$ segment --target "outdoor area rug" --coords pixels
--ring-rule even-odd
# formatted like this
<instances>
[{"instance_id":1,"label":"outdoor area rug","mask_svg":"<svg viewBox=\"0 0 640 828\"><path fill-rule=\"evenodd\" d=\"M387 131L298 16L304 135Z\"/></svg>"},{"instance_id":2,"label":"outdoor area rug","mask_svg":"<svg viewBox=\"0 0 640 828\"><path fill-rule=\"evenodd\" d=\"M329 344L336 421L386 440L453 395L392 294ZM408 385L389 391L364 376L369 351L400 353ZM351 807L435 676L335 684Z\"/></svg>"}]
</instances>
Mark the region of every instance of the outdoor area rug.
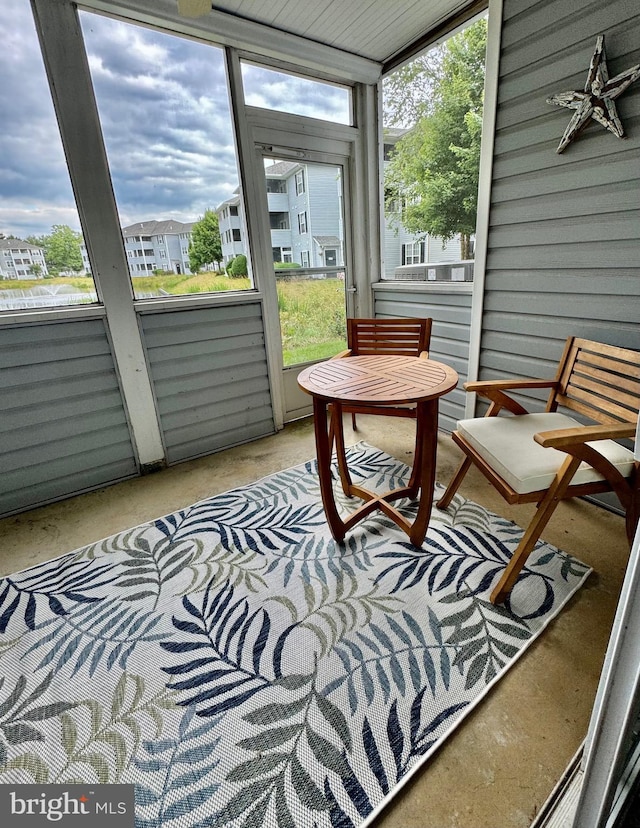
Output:
<instances>
[{"instance_id":1,"label":"outdoor area rug","mask_svg":"<svg viewBox=\"0 0 640 828\"><path fill-rule=\"evenodd\" d=\"M320 499L315 462L307 462L0 580L0 784L135 784L136 828L227 826L301 828L367 825L558 613L591 571L581 563L543 542L533 552L507 607L489 604L489 590L517 544L521 529L457 495L447 513L435 509L423 548L414 547L403 532L381 514L372 514L337 546L327 528ZM407 466L362 442L348 451L354 479L380 489L397 486L408 474ZM340 507L351 511L355 504L339 494Z\"/></svg>"}]
</instances>

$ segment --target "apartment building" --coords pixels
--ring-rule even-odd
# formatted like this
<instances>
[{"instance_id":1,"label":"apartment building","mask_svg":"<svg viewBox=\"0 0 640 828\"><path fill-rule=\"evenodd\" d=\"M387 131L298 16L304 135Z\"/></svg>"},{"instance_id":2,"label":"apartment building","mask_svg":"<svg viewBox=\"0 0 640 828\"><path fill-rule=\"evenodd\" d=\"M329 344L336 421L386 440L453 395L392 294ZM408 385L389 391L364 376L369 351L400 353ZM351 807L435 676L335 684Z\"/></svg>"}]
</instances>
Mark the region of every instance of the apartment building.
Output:
<instances>
[{"instance_id":1,"label":"apartment building","mask_svg":"<svg viewBox=\"0 0 640 828\"><path fill-rule=\"evenodd\" d=\"M344 237L341 212L336 206L342 184L337 177L335 167L280 161L265 168L273 262L297 263L304 267L334 267L344 265ZM216 207L222 243L223 259L225 263L240 253L246 253L243 235L242 207L240 193Z\"/></svg>"},{"instance_id":2,"label":"apartment building","mask_svg":"<svg viewBox=\"0 0 640 828\"><path fill-rule=\"evenodd\" d=\"M0 238L0 279L11 279L15 280L30 279L38 279L48 275L48 272L42 248L17 238Z\"/></svg>"},{"instance_id":3,"label":"apartment building","mask_svg":"<svg viewBox=\"0 0 640 828\"><path fill-rule=\"evenodd\" d=\"M131 277L150 276L157 270L179 274L191 274L189 263L189 245L193 223L185 223L173 220L150 220L133 224L122 228L122 232L129 270ZM83 242L81 249L83 264L86 272L92 272L86 248Z\"/></svg>"},{"instance_id":4,"label":"apartment building","mask_svg":"<svg viewBox=\"0 0 640 828\"><path fill-rule=\"evenodd\" d=\"M335 168L281 161L265 168L273 258L274 262L296 263L304 267L339 266L344 263L344 244L341 226L342 218L335 206L340 202L327 196L329 187L333 196L340 185L335 176ZM400 219L400 210L388 209L385 215L384 238L385 265L383 279L427 279L426 275L415 275L415 266L433 263L444 265L460 261L460 240L458 236L447 241L427 234L413 234L405 229ZM246 252L243 235L242 201L238 190L234 196L216 207L221 237L223 258L225 264L238 255ZM385 144L385 159L404 130L389 130L389 136ZM449 273L446 267L441 267L442 274ZM436 278L442 278L438 269Z\"/></svg>"},{"instance_id":5,"label":"apartment building","mask_svg":"<svg viewBox=\"0 0 640 828\"><path fill-rule=\"evenodd\" d=\"M179 274L190 274L189 259L189 245L193 223L185 223L173 220L156 221L152 220L133 224L123 228L122 233L131 277L150 275L157 270L167 271Z\"/></svg>"}]
</instances>

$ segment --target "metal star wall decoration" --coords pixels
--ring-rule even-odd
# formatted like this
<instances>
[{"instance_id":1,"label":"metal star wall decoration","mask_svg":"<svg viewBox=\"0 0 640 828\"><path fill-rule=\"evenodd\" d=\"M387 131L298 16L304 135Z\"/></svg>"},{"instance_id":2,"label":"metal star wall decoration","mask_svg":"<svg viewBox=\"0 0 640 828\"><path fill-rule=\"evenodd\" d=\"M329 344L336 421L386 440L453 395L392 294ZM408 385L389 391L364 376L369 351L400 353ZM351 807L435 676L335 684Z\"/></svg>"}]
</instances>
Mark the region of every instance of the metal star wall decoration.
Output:
<instances>
[{"instance_id":1,"label":"metal star wall decoration","mask_svg":"<svg viewBox=\"0 0 640 828\"><path fill-rule=\"evenodd\" d=\"M632 67L609 80L604 44L604 35L599 35L596 41L596 45L583 91L570 91L557 94L547 99L547 103L553 104L576 110L564 133L556 151L561 154L572 140L584 129L591 119L599 123L619 138L625 138L624 129L617 112L614 101L635 81L640 78L640 64Z\"/></svg>"}]
</instances>

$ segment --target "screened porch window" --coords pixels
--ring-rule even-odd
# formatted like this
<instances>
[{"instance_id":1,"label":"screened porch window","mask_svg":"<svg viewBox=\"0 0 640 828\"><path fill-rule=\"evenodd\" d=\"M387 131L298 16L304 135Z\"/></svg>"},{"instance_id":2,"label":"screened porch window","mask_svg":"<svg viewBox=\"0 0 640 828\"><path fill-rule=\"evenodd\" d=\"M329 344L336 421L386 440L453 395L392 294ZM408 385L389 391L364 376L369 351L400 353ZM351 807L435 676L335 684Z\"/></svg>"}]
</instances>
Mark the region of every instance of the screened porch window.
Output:
<instances>
[{"instance_id":1,"label":"screened porch window","mask_svg":"<svg viewBox=\"0 0 640 828\"><path fill-rule=\"evenodd\" d=\"M10 5L10 26L6 29L0 67L5 101L8 105L0 132L0 197L3 219L0 237L0 311L14 311L94 303L98 301L57 124L29 0L15 0Z\"/></svg>"},{"instance_id":2,"label":"screened porch window","mask_svg":"<svg viewBox=\"0 0 640 828\"><path fill-rule=\"evenodd\" d=\"M252 287L251 277L229 278L222 265L230 255L249 254L243 249L241 228L228 228L231 217L239 216L238 206L228 204L238 191L239 180L223 51L218 47L86 11L79 11L123 235L143 235L158 241L144 251L144 268L129 270L135 299L247 289ZM225 244L236 242L232 251Z\"/></svg>"},{"instance_id":3,"label":"screened porch window","mask_svg":"<svg viewBox=\"0 0 640 828\"><path fill-rule=\"evenodd\" d=\"M245 101L250 106L314 118L347 125L353 125L351 90L347 87L320 81L299 75L278 71L243 60L241 64Z\"/></svg>"}]
</instances>

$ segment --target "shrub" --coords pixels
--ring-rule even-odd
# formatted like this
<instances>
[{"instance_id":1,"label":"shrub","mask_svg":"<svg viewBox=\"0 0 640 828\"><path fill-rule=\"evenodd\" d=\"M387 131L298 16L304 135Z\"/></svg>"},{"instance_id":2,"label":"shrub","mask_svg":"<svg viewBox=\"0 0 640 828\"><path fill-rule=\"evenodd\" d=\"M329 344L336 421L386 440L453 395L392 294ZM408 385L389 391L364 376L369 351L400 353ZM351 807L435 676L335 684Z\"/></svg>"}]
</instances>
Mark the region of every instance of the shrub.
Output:
<instances>
[{"instance_id":1,"label":"shrub","mask_svg":"<svg viewBox=\"0 0 640 828\"><path fill-rule=\"evenodd\" d=\"M248 275L247 262L246 255L240 254L235 257L228 267L229 274L233 277L243 277Z\"/></svg>"}]
</instances>

